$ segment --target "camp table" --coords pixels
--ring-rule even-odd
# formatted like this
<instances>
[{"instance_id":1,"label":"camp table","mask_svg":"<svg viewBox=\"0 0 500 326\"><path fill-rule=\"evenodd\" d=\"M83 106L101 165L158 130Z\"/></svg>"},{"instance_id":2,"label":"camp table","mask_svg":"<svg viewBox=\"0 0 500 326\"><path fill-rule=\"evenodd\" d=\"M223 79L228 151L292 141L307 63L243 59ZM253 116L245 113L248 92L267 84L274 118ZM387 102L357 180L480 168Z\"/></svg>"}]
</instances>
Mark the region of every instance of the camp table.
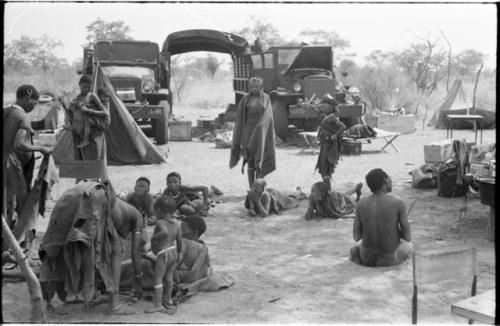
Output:
<instances>
[{"instance_id":1,"label":"camp table","mask_svg":"<svg viewBox=\"0 0 500 326\"><path fill-rule=\"evenodd\" d=\"M299 132L299 135L304 139L306 146L299 152L301 153L305 151L306 150L311 149L313 152L314 155L315 147L318 142L317 136L318 132L316 131L312 131L314 132Z\"/></svg>"},{"instance_id":2,"label":"camp table","mask_svg":"<svg viewBox=\"0 0 500 326\"><path fill-rule=\"evenodd\" d=\"M447 114L446 117L448 118L449 122L447 125L447 130L446 137L452 139L453 139L453 121L455 120L459 120L472 121L473 123L475 135L475 142L477 145L477 122L479 122L480 130L480 140L482 145L483 132L482 123L483 116L479 115L475 115L467 114L463 115Z\"/></svg>"},{"instance_id":3,"label":"camp table","mask_svg":"<svg viewBox=\"0 0 500 326\"><path fill-rule=\"evenodd\" d=\"M495 324L495 311L496 307L495 296L495 289L493 289L483 293L460 301L451 305L451 311L452 313L462 317L482 323L487 324Z\"/></svg>"},{"instance_id":4,"label":"camp table","mask_svg":"<svg viewBox=\"0 0 500 326\"><path fill-rule=\"evenodd\" d=\"M374 128L376 135L375 137L364 138L360 138L342 137L345 139L357 141L364 141L370 144L372 140L380 139L384 139L385 143L381 149L378 151L382 152L387 146L391 145L397 153L398 151L397 147L396 147L393 142L402 134L399 132L394 132L382 130L383 129Z\"/></svg>"}]
</instances>

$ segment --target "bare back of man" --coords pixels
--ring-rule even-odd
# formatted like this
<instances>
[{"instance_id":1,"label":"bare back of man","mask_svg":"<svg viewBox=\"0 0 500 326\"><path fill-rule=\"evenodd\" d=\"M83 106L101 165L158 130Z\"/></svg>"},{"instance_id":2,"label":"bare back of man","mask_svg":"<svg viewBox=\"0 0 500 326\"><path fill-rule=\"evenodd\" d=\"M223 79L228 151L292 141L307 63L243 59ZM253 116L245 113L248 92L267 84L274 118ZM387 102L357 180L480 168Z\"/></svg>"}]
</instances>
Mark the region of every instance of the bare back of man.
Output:
<instances>
[{"instance_id":1,"label":"bare back of man","mask_svg":"<svg viewBox=\"0 0 500 326\"><path fill-rule=\"evenodd\" d=\"M371 266L388 266L400 264L403 259L407 257L411 249L409 236L404 233L402 224L408 223L406 217L405 206L403 201L393 196L385 194L377 194L360 200L357 206L355 223L360 223L362 227L361 241L355 246L359 251L359 257L361 264Z\"/></svg>"},{"instance_id":2,"label":"bare back of man","mask_svg":"<svg viewBox=\"0 0 500 326\"><path fill-rule=\"evenodd\" d=\"M367 174L366 179L367 183L373 194L371 196L364 198L358 202L353 228L353 237L357 244L351 248L351 260L366 266L388 266L397 265L407 258L411 251L411 236L409 223L407 218L405 204L401 199L387 194L392 190L392 182L390 177L381 169L373 169Z\"/></svg>"}]
</instances>

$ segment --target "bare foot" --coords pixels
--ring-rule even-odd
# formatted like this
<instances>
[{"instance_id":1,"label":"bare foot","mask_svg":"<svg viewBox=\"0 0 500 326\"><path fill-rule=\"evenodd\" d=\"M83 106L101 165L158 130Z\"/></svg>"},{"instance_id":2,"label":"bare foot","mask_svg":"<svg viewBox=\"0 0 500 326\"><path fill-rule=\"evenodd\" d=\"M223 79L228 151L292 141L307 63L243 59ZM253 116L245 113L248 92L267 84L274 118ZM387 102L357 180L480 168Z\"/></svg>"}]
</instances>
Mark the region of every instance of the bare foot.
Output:
<instances>
[{"instance_id":1,"label":"bare foot","mask_svg":"<svg viewBox=\"0 0 500 326\"><path fill-rule=\"evenodd\" d=\"M134 310L127 307L125 307L121 304L118 304L120 305L113 307L111 310L109 309L105 312L110 315L129 315L137 313Z\"/></svg>"},{"instance_id":2,"label":"bare foot","mask_svg":"<svg viewBox=\"0 0 500 326\"><path fill-rule=\"evenodd\" d=\"M361 194L362 183L358 183L356 186L356 201L359 201Z\"/></svg>"},{"instance_id":3,"label":"bare foot","mask_svg":"<svg viewBox=\"0 0 500 326\"><path fill-rule=\"evenodd\" d=\"M156 307L149 309L145 310L144 313L154 313L159 312L164 313L168 313L166 308L165 308L162 306L158 307Z\"/></svg>"}]
</instances>

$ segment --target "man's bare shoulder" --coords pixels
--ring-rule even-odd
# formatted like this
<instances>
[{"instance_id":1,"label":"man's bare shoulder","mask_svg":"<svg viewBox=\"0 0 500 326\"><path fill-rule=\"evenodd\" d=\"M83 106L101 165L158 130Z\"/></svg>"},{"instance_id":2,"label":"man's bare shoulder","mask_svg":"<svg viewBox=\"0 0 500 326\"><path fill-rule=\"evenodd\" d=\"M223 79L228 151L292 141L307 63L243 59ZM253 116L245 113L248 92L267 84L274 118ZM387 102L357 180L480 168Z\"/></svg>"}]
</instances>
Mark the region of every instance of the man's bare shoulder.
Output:
<instances>
[{"instance_id":1,"label":"man's bare shoulder","mask_svg":"<svg viewBox=\"0 0 500 326\"><path fill-rule=\"evenodd\" d=\"M404 204L404 201L398 196L390 194L387 194L386 196L388 200L389 200L395 204Z\"/></svg>"}]
</instances>

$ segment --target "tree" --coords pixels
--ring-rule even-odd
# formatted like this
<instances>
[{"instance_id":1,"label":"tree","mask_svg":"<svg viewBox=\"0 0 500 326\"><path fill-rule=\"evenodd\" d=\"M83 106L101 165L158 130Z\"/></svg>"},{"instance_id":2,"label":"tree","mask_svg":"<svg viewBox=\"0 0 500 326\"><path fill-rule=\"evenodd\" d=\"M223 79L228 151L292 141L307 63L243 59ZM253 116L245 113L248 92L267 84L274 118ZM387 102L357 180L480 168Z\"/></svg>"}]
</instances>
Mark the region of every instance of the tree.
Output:
<instances>
[{"instance_id":1,"label":"tree","mask_svg":"<svg viewBox=\"0 0 500 326\"><path fill-rule=\"evenodd\" d=\"M394 55L394 59L398 66L403 69L411 79L419 91L423 94L429 95L437 89L438 82L444 77L443 68L445 64L446 53L437 46L437 43L433 42L429 39L428 39L418 43L414 43L407 49Z\"/></svg>"},{"instance_id":2,"label":"tree","mask_svg":"<svg viewBox=\"0 0 500 326\"><path fill-rule=\"evenodd\" d=\"M93 22L86 27L87 33L86 37L87 43L84 47L88 47L95 42L103 40L110 41L129 40L133 39L129 34L131 30L129 26L125 25L124 21L118 21L106 22L100 18L98 18Z\"/></svg>"},{"instance_id":3,"label":"tree","mask_svg":"<svg viewBox=\"0 0 500 326\"><path fill-rule=\"evenodd\" d=\"M481 65L483 65L485 58L486 60L486 55L478 51L472 49L468 49L461 52L455 56L454 61L454 65L456 70L459 75L464 76L469 75L473 75Z\"/></svg>"},{"instance_id":4,"label":"tree","mask_svg":"<svg viewBox=\"0 0 500 326\"><path fill-rule=\"evenodd\" d=\"M264 41L270 46L278 46L286 42L285 41L275 26L268 22L255 17L256 16L251 16L249 21L245 24L251 27L246 27L238 31L230 32L243 37L250 43L251 43L258 38L262 41Z\"/></svg>"},{"instance_id":5,"label":"tree","mask_svg":"<svg viewBox=\"0 0 500 326\"><path fill-rule=\"evenodd\" d=\"M62 65L67 64L66 60L56 56L55 51L63 46L62 42L45 35L38 38L34 38L27 36L22 36L20 39L11 41L10 43L6 44L4 54L4 65L6 70L19 71L26 71L35 68L40 68L43 72L44 78L46 77L46 73L51 69Z\"/></svg>"},{"instance_id":6,"label":"tree","mask_svg":"<svg viewBox=\"0 0 500 326\"><path fill-rule=\"evenodd\" d=\"M350 46L350 42L347 40L340 37L337 32L333 31L327 31L319 29L318 30L306 29L299 33L300 36L305 37L308 44L315 45L331 45L335 49L339 49L343 51Z\"/></svg>"},{"instance_id":7,"label":"tree","mask_svg":"<svg viewBox=\"0 0 500 326\"><path fill-rule=\"evenodd\" d=\"M209 54L206 59L206 67L208 75L212 78L214 77L216 72L219 68L223 62L223 61L211 54Z\"/></svg>"}]
</instances>

